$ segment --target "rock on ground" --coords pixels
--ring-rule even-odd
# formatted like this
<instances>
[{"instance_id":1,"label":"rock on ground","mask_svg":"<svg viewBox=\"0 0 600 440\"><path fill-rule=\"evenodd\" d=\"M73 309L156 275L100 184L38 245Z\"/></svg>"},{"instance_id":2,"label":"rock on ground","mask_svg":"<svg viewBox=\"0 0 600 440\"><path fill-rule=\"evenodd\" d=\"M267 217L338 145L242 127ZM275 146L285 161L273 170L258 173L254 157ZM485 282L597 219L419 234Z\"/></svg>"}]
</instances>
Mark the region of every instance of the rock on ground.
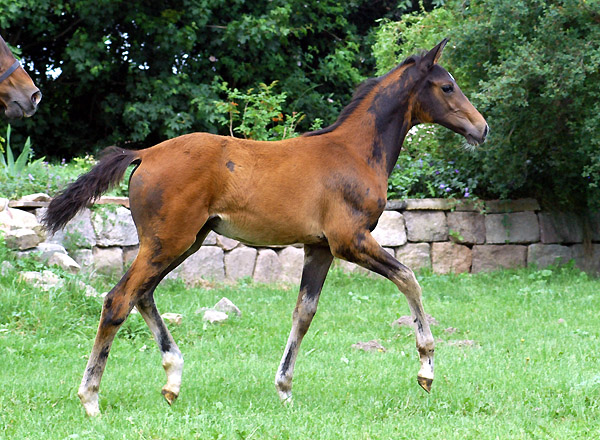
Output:
<instances>
[{"instance_id":1,"label":"rock on ground","mask_svg":"<svg viewBox=\"0 0 600 440\"><path fill-rule=\"evenodd\" d=\"M216 303L214 307L214 310L226 313L234 313L238 316L241 316L242 314L241 310L231 301L228 298L224 297Z\"/></svg>"}]
</instances>

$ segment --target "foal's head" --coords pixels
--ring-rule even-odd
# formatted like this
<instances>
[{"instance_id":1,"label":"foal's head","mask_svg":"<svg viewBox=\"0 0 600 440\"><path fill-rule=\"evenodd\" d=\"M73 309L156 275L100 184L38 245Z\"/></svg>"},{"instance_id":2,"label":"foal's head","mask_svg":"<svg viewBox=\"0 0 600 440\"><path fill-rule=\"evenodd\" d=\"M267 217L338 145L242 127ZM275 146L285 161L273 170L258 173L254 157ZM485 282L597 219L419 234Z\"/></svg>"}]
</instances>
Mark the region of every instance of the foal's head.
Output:
<instances>
[{"instance_id":1,"label":"foal's head","mask_svg":"<svg viewBox=\"0 0 600 440\"><path fill-rule=\"evenodd\" d=\"M16 61L10 50L2 38L0 36L0 108L4 107L6 116L11 119L31 116L36 112L37 106L41 98L41 92L35 85L28 74Z\"/></svg>"},{"instance_id":2,"label":"foal's head","mask_svg":"<svg viewBox=\"0 0 600 440\"><path fill-rule=\"evenodd\" d=\"M419 70L422 76L415 89L415 98L412 117L415 123L436 123L448 128L465 137L468 143L475 145L483 143L489 131L489 127L483 117L465 96L451 75L437 63L448 40L445 39L417 61L415 67Z\"/></svg>"}]
</instances>

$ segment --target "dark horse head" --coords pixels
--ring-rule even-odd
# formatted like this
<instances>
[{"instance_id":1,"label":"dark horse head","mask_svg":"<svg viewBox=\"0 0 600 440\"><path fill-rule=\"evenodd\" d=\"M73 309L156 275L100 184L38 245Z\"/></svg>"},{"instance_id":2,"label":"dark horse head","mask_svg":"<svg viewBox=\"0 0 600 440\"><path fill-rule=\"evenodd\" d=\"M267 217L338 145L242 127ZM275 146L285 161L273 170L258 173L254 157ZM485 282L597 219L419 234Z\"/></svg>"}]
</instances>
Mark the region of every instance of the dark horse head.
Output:
<instances>
[{"instance_id":1,"label":"dark horse head","mask_svg":"<svg viewBox=\"0 0 600 440\"><path fill-rule=\"evenodd\" d=\"M11 119L26 117L30 117L36 112L37 106L42 96L40 91L35 85L27 73L13 55L4 40L0 36L0 102L4 107L6 116Z\"/></svg>"},{"instance_id":2,"label":"dark horse head","mask_svg":"<svg viewBox=\"0 0 600 440\"><path fill-rule=\"evenodd\" d=\"M448 40L444 40L416 61L415 67L422 75L422 81L417 82L414 92L416 97L414 108L412 113L413 123L437 123L465 137L469 144L476 145L483 143L489 131L489 128L484 118L465 96L451 75L437 63Z\"/></svg>"}]
</instances>

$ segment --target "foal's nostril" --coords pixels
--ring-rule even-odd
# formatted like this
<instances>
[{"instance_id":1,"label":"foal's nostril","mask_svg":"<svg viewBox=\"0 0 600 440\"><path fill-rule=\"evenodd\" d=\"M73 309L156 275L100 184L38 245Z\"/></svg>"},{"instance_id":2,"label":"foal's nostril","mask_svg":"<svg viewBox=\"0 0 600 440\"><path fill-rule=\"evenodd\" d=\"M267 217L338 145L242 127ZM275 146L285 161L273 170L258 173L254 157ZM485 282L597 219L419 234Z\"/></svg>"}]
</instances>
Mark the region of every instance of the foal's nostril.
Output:
<instances>
[{"instance_id":1,"label":"foal's nostril","mask_svg":"<svg viewBox=\"0 0 600 440\"><path fill-rule=\"evenodd\" d=\"M483 138L486 138L489 132L489 127L486 123L486 125L484 129Z\"/></svg>"},{"instance_id":2,"label":"foal's nostril","mask_svg":"<svg viewBox=\"0 0 600 440\"><path fill-rule=\"evenodd\" d=\"M39 103L41 101L42 95L40 91L38 90L32 94L31 99L33 106L36 107Z\"/></svg>"}]
</instances>

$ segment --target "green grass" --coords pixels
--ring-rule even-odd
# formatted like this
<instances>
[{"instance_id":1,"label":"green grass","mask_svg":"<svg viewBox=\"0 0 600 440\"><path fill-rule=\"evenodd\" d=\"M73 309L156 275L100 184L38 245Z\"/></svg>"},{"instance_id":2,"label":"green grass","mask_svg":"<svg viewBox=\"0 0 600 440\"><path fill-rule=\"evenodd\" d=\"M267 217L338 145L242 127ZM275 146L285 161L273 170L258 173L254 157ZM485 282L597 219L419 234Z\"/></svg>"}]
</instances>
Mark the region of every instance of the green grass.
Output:
<instances>
[{"instance_id":1,"label":"green grass","mask_svg":"<svg viewBox=\"0 0 600 440\"><path fill-rule=\"evenodd\" d=\"M89 420L75 395L94 337L101 306L99 299L85 297L70 281L63 290L44 292L17 281L15 270L0 277L0 439L358 439L585 439L600 438L600 281L570 268L540 271L522 270L489 274L449 276L420 275L426 309L440 324L431 328L436 338L436 376L430 396L420 389L415 379L419 366L413 331L389 325L398 317L409 313L406 302L390 282L332 272L326 283L318 311L298 357L294 385L295 405L290 408L281 406L272 383L290 327L297 290L243 283L211 289L186 289L178 281L161 285L155 295L160 312L183 313L183 325L169 326L185 357L184 380L180 399L170 408L159 393L165 379L158 351L140 315L132 315L120 331L112 348L100 392L101 418ZM197 309L212 305L225 295L242 309L243 315L216 326L204 323ZM355 342L377 339L388 351L369 353L350 348ZM95 280L99 292L110 288L110 280ZM475 346L452 345L461 340L475 340ZM21 267L33 263L12 260ZM447 334L448 326L459 330Z\"/></svg>"}]
</instances>

